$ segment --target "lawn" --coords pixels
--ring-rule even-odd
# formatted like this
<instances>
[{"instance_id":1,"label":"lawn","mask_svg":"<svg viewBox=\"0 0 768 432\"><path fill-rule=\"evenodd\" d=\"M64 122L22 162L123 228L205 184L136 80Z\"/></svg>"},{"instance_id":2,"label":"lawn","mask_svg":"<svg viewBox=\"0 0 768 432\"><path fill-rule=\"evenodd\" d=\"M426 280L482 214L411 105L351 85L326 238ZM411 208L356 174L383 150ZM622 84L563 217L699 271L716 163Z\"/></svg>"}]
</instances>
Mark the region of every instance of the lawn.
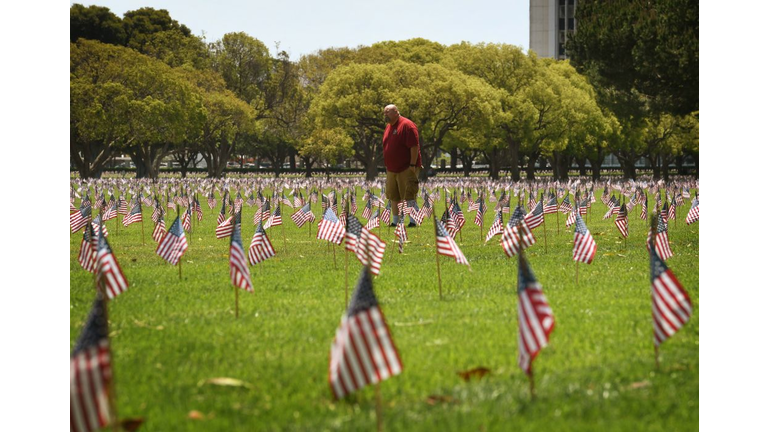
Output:
<instances>
[{"instance_id":1,"label":"lawn","mask_svg":"<svg viewBox=\"0 0 768 432\"><path fill-rule=\"evenodd\" d=\"M685 225L689 201L678 211L678 221L669 221L669 237L674 256L666 262L690 295L695 310L689 322L660 348L660 369L655 366L651 317L649 261L645 245L648 224L639 218L639 205L629 216L629 237L625 243L611 219L601 220L606 208L598 199L585 221L599 247L593 263L577 265L572 260L573 227L565 230L563 214L546 216L546 225L534 230L538 242L525 253L553 309L556 325L549 344L534 361L536 399L531 399L528 378L517 365L517 261L506 257L495 236L486 246L464 203L466 225L456 239L472 269L440 256L444 299L439 300L432 221L408 230L409 242L400 256L391 227L374 231L389 242L381 274L373 281L376 293L403 362L403 373L380 384L385 430L466 431L502 430L669 431L699 430L699 224ZM283 225L267 230L278 256L250 268L256 293L239 292L239 318L235 318L235 291L229 279L228 239L217 240L213 234L220 203L211 211L200 196L205 215L188 236L191 245L182 259L182 275L153 252L151 208L144 208L144 242L140 224L117 228L115 220L108 221L109 241L131 287L109 304L111 340L119 417L143 417L142 431L373 430L376 426L374 389L370 387L338 402L332 398L328 382L329 349L345 306L345 280L351 294L362 265L339 245L333 249L315 238L316 226L298 229L290 219L291 209L283 206ZM74 346L94 298L93 278L76 261L82 234L70 235L70 347ZM256 207L243 206L243 243L247 249L254 231L251 220ZM489 368L490 374L465 382L457 372L479 367ZM224 376L242 381L242 386L224 386L206 382ZM485 215L484 234L495 217L492 210ZM358 218L362 211L362 191L358 188Z\"/></svg>"}]
</instances>

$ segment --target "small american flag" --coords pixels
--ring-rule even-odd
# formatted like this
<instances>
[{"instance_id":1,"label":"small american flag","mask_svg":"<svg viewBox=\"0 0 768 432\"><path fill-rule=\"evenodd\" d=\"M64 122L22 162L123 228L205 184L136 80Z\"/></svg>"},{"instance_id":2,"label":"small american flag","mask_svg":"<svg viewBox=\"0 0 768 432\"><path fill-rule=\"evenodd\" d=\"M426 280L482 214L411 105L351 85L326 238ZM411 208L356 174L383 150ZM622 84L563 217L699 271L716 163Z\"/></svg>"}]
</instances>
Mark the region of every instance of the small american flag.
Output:
<instances>
[{"instance_id":1,"label":"small american flag","mask_svg":"<svg viewBox=\"0 0 768 432\"><path fill-rule=\"evenodd\" d=\"M270 241L262 224L259 223L252 239L249 249L249 261L251 265L254 265L276 255L276 253ZM279 210L279 207L275 208Z\"/></svg>"},{"instance_id":2,"label":"small american flag","mask_svg":"<svg viewBox=\"0 0 768 432\"><path fill-rule=\"evenodd\" d=\"M640 219L644 220L648 220L647 219L648 199L644 192L643 195Z\"/></svg>"},{"instance_id":3,"label":"small american flag","mask_svg":"<svg viewBox=\"0 0 768 432\"><path fill-rule=\"evenodd\" d=\"M521 206L517 205L515 209L505 229L504 229L500 243L507 256L512 257L516 255L521 248L524 249L533 245L536 241L535 237L527 225L524 219L524 215Z\"/></svg>"},{"instance_id":4,"label":"small american flag","mask_svg":"<svg viewBox=\"0 0 768 432\"><path fill-rule=\"evenodd\" d=\"M595 256L596 250L596 244L580 215L576 215L574 238L573 257L574 261L590 264Z\"/></svg>"},{"instance_id":5,"label":"small american flag","mask_svg":"<svg viewBox=\"0 0 768 432\"><path fill-rule=\"evenodd\" d=\"M123 219L123 225L126 227L134 223L138 222L142 222L142 217L141 202L137 200L135 204L132 208L129 214L126 215Z\"/></svg>"},{"instance_id":6,"label":"small american flag","mask_svg":"<svg viewBox=\"0 0 768 432\"><path fill-rule=\"evenodd\" d=\"M402 363L383 314L373 291L372 279L367 267L363 269L346 313L342 316L340 325L331 346L329 368L329 382L334 398L339 399L367 385L377 383L402 372Z\"/></svg>"},{"instance_id":7,"label":"small american flag","mask_svg":"<svg viewBox=\"0 0 768 432\"><path fill-rule=\"evenodd\" d=\"M228 237L232 237L231 236L233 229L233 222L234 216L230 216L230 217L224 220L219 224L217 226L215 232L217 239Z\"/></svg>"},{"instance_id":8,"label":"small american flag","mask_svg":"<svg viewBox=\"0 0 768 432\"><path fill-rule=\"evenodd\" d=\"M264 228L265 229L275 226L282 225L282 218L281 214L280 205L276 205L273 213L269 218Z\"/></svg>"},{"instance_id":9,"label":"small american flag","mask_svg":"<svg viewBox=\"0 0 768 432\"><path fill-rule=\"evenodd\" d=\"M128 289L128 283L105 237L98 232L98 240L96 252L96 280L106 293L109 299L112 299Z\"/></svg>"},{"instance_id":10,"label":"small american flag","mask_svg":"<svg viewBox=\"0 0 768 432\"><path fill-rule=\"evenodd\" d=\"M226 196L222 201L222 206L219 214L217 217L217 225L220 225L226 218L227 211L226 208Z\"/></svg>"},{"instance_id":11,"label":"small american flag","mask_svg":"<svg viewBox=\"0 0 768 432\"><path fill-rule=\"evenodd\" d=\"M543 210L544 214L553 214L557 212L558 205L556 197L552 194L549 196L549 200L545 206L544 204Z\"/></svg>"},{"instance_id":12,"label":"small american flag","mask_svg":"<svg viewBox=\"0 0 768 432\"><path fill-rule=\"evenodd\" d=\"M379 274L385 251L386 243L377 236L361 225L358 219L353 215L349 215L347 222L347 230L345 236L345 249L354 252L359 261L364 265L370 265L371 272L375 275ZM370 263L368 262L370 257Z\"/></svg>"},{"instance_id":13,"label":"small american flag","mask_svg":"<svg viewBox=\"0 0 768 432\"><path fill-rule=\"evenodd\" d=\"M117 204L112 199L107 206L106 210L103 214L103 220L106 221L113 219L117 216L118 212L117 211Z\"/></svg>"},{"instance_id":14,"label":"small american flag","mask_svg":"<svg viewBox=\"0 0 768 432\"><path fill-rule=\"evenodd\" d=\"M295 208L299 208L303 206L304 206L305 203L302 195L300 191L299 191L297 195L294 195L293 207Z\"/></svg>"},{"instance_id":15,"label":"small american flag","mask_svg":"<svg viewBox=\"0 0 768 432\"><path fill-rule=\"evenodd\" d=\"M566 196L561 203L559 208L561 213L567 214L568 213L572 212L573 208L570 202L569 197L570 196Z\"/></svg>"},{"instance_id":16,"label":"small american flag","mask_svg":"<svg viewBox=\"0 0 768 432\"><path fill-rule=\"evenodd\" d=\"M490 227L485 240L486 243L493 237L502 233L503 231L503 211L497 211L494 221Z\"/></svg>"},{"instance_id":17,"label":"small american flag","mask_svg":"<svg viewBox=\"0 0 768 432\"><path fill-rule=\"evenodd\" d=\"M196 196L193 198L192 205L192 209L196 214L198 222L200 222L201 221L203 217L203 213L202 208L199 201Z\"/></svg>"},{"instance_id":18,"label":"small american flag","mask_svg":"<svg viewBox=\"0 0 768 432\"><path fill-rule=\"evenodd\" d=\"M626 205L622 204L617 215L615 222L617 228L625 239L628 235L628 221L627 214Z\"/></svg>"},{"instance_id":19,"label":"small american flag","mask_svg":"<svg viewBox=\"0 0 768 432\"><path fill-rule=\"evenodd\" d=\"M165 235L165 224L163 215L161 214L155 225L152 235L153 241L160 242Z\"/></svg>"},{"instance_id":20,"label":"small american flag","mask_svg":"<svg viewBox=\"0 0 768 432\"><path fill-rule=\"evenodd\" d=\"M667 267L662 259L658 256L654 250L650 250L651 272L652 306L654 337L654 344L657 346L676 333L689 319L692 313L692 306L689 296L671 270Z\"/></svg>"},{"instance_id":21,"label":"small american flag","mask_svg":"<svg viewBox=\"0 0 768 432\"><path fill-rule=\"evenodd\" d=\"M691 202L691 207L687 215L686 220L686 224L689 225L699 220L699 200L697 195Z\"/></svg>"},{"instance_id":22,"label":"small american flag","mask_svg":"<svg viewBox=\"0 0 768 432\"><path fill-rule=\"evenodd\" d=\"M233 285L249 292L254 292L253 287L245 254L241 238L241 215L238 211L235 216L235 220L230 238L230 274Z\"/></svg>"},{"instance_id":23,"label":"small american flag","mask_svg":"<svg viewBox=\"0 0 768 432\"><path fill-rule=\"evenodd\" d=\"M518 364L526 374L531 374L531 365L541 349L548 345L550 335L554 328L554 318L552 310L542 290L542 286L536 279L528 263L521 253L519 260L518 285L518 347L519 351Z\"/></svg>"},{"instance_id":24,"label":"small american flag","mask_svg":"<svg viewBox=\"0 0 768 432\"><path fill-rule=\"evenodd\" d=\"M97 215L91 222L92 227L94 231L94 232L98 232L100 230L104 237L108 237L109 235L106 225L103 224L102 219L100 215Z\"/></svg>"},{"instance_id":25,"label":"small american flag","mask_svg":"<svg viewBox=\"0 0 768 432\"><path fill-rule=\"evenodd\" d=\"M215 196L213 190L211 190L208 196L208 198L207 202L210 209L213 209L216 205L216 201Z\"/></svg>"},{"instance_id":26,"label":"small american flag","mask_svg":"<svg viewBox=\"0 0 768 432\"><path fill-rule=\"evenodd\" d=\"M380 217L382 225L383 224L388 225L390 224L391 216L391 200L389 200L386 205L386 206L382 212Z\"/></svg>"},{"instance_id":27,"label":"small american flag","mask_svg":"<svg viewBox=\"0 0 768 432\"><path fill-rule=\"evenodd\" d=\"M156 254L171 264L176 265L188 247L188 243L180 222L179 217L177 217L172 224L170 228L160 241L156 250Z\"/></svg>"},{"instance_id":28,"label":"small american flag","mask_svg":"<svg viewBox=\"0 0 768 432\"><path fill-rule=\"evenodd\" d=\"M153 212L151 216L152 221L156 223L157 223L160 218L162 218L164 211L162 206L160 203L159 199L155 198L155 204Z\"/></svg>"},{"instance_id":29,"label":"small american flag","mask_svg":"<svg viewBox=\"0 0 768 432\"><path fill-rule=\"evenodd\" d=\"M435 220L435 230L437 250L438 254L454 258L457 263L469 266L469 263L464 255L446 229L442 222Z\"/></svg>"},{"instance_id":30,"label":"small american flag","mask_svg":"<svg viewBox=\"0 0 768 432\"><path fill-rule=\"evenodd\" d=\"M184 212L182 218L182 226L185 231L189 232L191 229L191 217L190 210L188 207Z\"/></svg>"},{"instance_id":31,"label":"small american flag","mask_svg":"<svg viewBox=\"0 0 768 432\"><path fill-rule=\"evenodd\" d=\"M573 209L569 214L568 218L566 220L566 227L569 227L574 224L576 220L577 210L575 209Z\"/></svg>"},{"instance_id":32,"label":"small american flag","mask_svg":"<svg viewBox=\"0 0 768 432\"><path fill-rule=\"evenodd\" d=\"M83 268L85 270L92 273L95 269L95 253L93 245L95 236L92 226L86 224L83 234L80 250L78 256L78 261Z\"/></svg>"},{"instance_id":33,"label":"small american flag","mask_svg":"<svg viewBox=\"0 0 768 432\"><path fill-rule=\"evenodd\" d=\"M440 219L444 224L449 234L454 239L457 232L454 220L451 216L449 211L447 207Z\"/></svg>"},{"instance_id":34,"label":"small american flag","mask_svg":"<svg viewBox=\"0 0 768 432\"><path fill-rule=\"evenodd\" d=\"M675 219L676 221L676 215L677 203L676 203L674 198L673 198L669 207L669 211L668 214L669 220Z\"/></svg>"},{"instance_id":35,"label":"small american flag","mask_svg":"<svg viewBox=\"0 0 768 432\"><path fill-rule=\"evenodd\" d=\"M372 212L372 201L369 199L364 207L361 217L367 220L370 219Z\"/></svg>"},{"instance_id":36,"label":"small american flag","mask_svg":"<svg viewBox=\"0 0 768 432\"><path fill-rule=\"evenodd\" d=\"M656 252L663 261L673 256L669 242L667 225L663 219L659 216L658 220L656 234L654 241ZM650 250L651 243L652 229L649 232L647 239L647 249Z\"/></svg>"},{"instance_id":37,"label":"small american flag","mask_svg":"<svg viewBox=\"0 0 768 432\"><path fill-rule=\"evenodd\" d=\"M90 205L85 206L81 203L79 210L75 212L70 215L70 223L71 233L75 233L88 224L92 209Z\"/></svg>"},{"instance_id":38,"label":"small american flag","mask_svg":"<svg viewBox=\"0 0 768 432\"><path fill-rule=\"evenodd\" d=\"M666 224L668 221L668 204L666 200L665 200L664 204L660 212L660 216L664 221Z\"/></svg>"},{"instance_id":39,"label":"small american flag","mask_svg":"<svg viewBox=\"0 0 768 432\"><path fill-rule=\"evenodd\" d=\"M542 205L543 198L542 196L542 200L538 201L535 207L526 215L524 219L529 229L533 229L543 224L544 220L543 203Z\"/></svg>"},{"instance_id":40,"label":"small american flag","mask_svg":"<svg viewBox=\"0 0 768 432\"><path fill-rule=\"evenodd\" d=\"M476 201L477 207L477 212L474 221L475 225L480 226L483 224L484 218L487 208L484 200L481 195Z\"/></svg>"},{"instance_id":41,"label":"small american flag","mask_svg":"<svg viewBox=\"0 0 768 432\"><path fill-rule=\"evenodd\" d=\"M408 240L407 231L405 227L404 221L405 217L401 215L399 219L398 223L394 231L394 233L398 239L398 250L402 255L404 245Z\"/></svg>"},{"instance_id":42,"label":"small american flag","mask_svg":"<svg viewBox=\"0 0 768 432\"><path fill-rule=\"evenodd\" d=\"M300 228L308 221L314 221L315 217L310 208L310 203L308 203L298 210L291 216L291 220Z\"/></svg>"},{"instance_id":43,"label":"small american flag","mask_svg":"<svg viewBox=\"0 0 768 432\"><path fill-rule=\"evenodd\" d=\"M451 217L453 218L456 228L456 232L460 231L463 227L465 223L465 219L458 203L454 201L450 208ZM455 238L455 233L454 236Z\"/></svg>"},{"instance_id":44,"label":"small american flag","mask_svg":"<svg viewBox=\"0 0 768 432\"><path fill-rule=\"evenodd\" d=\"M102 294L98 293L88 318L75 346L70 358L70 431L87 432L98 430L112 422L113 415L109 400L112 379L109 334L105 303Z\"/></svg>"},{"instance_id":45,"label":"small american flag","mask_svg":"<svg viewBox=\"0 0 768 432\"><path fill-rule=\"evenodd\" d=\"M344 237L345 229L341 222L331 208L327 208L318 226L317 240L325 240L340 245Z\"/></svg>"},{"instance_id":46,"label":"small american flag","mask_svg":"<svg viewBox=\"0 0 768 432\"><path fill-rule=\"evenodd\" d=\"M371 230L380 226L379 210L376 210L368 221L365 226L366 229Z\"/></svg>"},{"instance_id":47,"label":"small american flag","mask_svg":"<svg viewBox=\"0 0 768 432\"><path fill-rule=\"evenodd\" d=\"M425 200L420 210L414 216L414 220L420 225L425 218L432 216L433 210L432 199L425 195Z\"/></svg>"},{"instance_id":48,"label":"small american flag","mask_svg":"<svg viewBox=\"0 0 768 432\"><path fill-rule=\"evenodd\" d=\"M355 193L357 193L353 191L353 192L350 196L350 210L352 215L356 214L358 207L356 202L356 198Z\"/></svg>"},{"instance_id":49,"label":"small american flag","mask_svg":"<svg viewBox=\"0 0 768 432\"><path fill-rule=\"evenodd\" d=\"M122 215L127 215L129 210L128 207L128 203L126 199L121 195L118 200L117 205L118 203L118 213Z\"/></svg>"}]
</instances>

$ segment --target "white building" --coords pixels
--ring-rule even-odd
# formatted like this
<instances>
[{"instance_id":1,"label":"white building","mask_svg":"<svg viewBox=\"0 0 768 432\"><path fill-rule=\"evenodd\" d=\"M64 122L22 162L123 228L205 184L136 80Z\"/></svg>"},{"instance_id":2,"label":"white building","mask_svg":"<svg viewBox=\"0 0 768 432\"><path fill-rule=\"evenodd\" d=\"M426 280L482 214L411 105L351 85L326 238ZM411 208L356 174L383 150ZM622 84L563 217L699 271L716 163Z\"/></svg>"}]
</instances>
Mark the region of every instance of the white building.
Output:
<instances>
[{"instance_id":1,"label":"white building","mask_svg":"<svg viewBox=\"0 0 768 432\"><path fill-rule=\"evenodd\" d=\"M529 48L535 52L540 57L563 59L568 58L565 48L566 42L576 29L576 24L574 16L577 0L530 0L530 29Z\"/></svg>"}]
</instances>

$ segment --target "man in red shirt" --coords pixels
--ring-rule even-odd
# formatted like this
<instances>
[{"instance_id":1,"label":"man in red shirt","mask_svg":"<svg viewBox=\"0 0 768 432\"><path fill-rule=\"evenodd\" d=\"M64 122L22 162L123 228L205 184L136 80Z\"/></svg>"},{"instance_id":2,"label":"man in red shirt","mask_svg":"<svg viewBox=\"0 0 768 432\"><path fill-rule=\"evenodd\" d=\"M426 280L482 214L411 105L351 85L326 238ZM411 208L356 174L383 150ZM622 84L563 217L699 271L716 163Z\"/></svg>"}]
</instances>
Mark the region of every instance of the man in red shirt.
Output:
<instances>
[{"instance_id":1,"label":"man in red shirt","mask_svg":"<svg viewBox=\"0 0 768 432\"><path fill-rule=\"evenodd\" d=\"M387 172L386 187L386 196L395 204L403 200L407 201L412 208L417 208L415 200L419 186L418 175L422 168L422 164L420 152L418 129L412 121L400 115L398 108L391 103L384 108L384 114L388 123L385 129L383 137L383 155ZM409 226L415 226L415 222L411 219ZM393 221L393 225L399 220L395 217Z\"/></svg>"}]
</instances>

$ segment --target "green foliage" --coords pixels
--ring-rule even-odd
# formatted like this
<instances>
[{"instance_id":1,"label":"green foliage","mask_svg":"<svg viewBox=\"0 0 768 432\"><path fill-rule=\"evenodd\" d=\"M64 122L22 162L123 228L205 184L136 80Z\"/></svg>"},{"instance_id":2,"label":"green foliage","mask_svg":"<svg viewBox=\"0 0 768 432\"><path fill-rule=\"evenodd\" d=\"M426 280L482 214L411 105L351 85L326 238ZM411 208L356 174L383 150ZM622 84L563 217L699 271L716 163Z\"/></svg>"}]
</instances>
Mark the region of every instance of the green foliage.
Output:
<instances>
[{"instance_id":1,"label":"green foliage","mask_svg":"<svg viewBox=\"0 0 768 432\"><path fill-rule=\"evenodd\" d=\"M86 7L80 4L75 3L70 8L70 42L75 42L81 38L100 41L104 43L116 45L124 45L126 42L126 35L121 19L105 7L93 5Z\"/></svg>"},{"instance_id":2,"label":"green foliage","mask_svg":"<svg viewBox=\"0 0 768 432\"><path fill-rule=\"evenodd\" d=\"M126 12L123 18L123 24L127 38L127 46L143 53L146 44L149 42L150 37L156 33L175 30L187 37L191 35L190 29L184 25L179 23L171 18L169 12L164 9L156 9L149 7L144 7L139 9Z\"/></svg>"},{"instance_id":3,"label":"green foliage","mask_svg":"<svg viewBox=\"0 0 768 432\"><path fill-rule=\"evenodd\" d=\"M575 278L576 264L571 261L573 230L565 230L563 215L546 215L546 225L535 229L537 243L525 252L553 310L556 324L549 344L534 361L536 399L530 399L528 378L517 365L517 263L504 255L496 238L483 246L478 228L469 220L457 240L473 271L440 256L444 300L438 300L435 248L431 221L409 231L404 255L399 255L392 231L385 226L375 232L389 242L381 274L373 284L404 366L403 373L380 384L385 431L525 430L530 431L695 431L699 425L699 226L670 221L669 236L674 255L667 263L689 294L694 306L690 322L660 347L660 368L656 370L654 358L648 255L645 246L648 224L638 218L639 207L630 213L627 246L610 220L600 220L605 207L597 203L585 220L599 247L593 264L578 264L578 284ZM345 279L352 290L361 267L353 255L336 246L336 257L326 243L315 239L316 227L299 229L291 223L283 206L283 225L267 230L277 256L250 268L255 294L239 291L239 319L235 318L235 294L228 272L228 240L213 237L216 211L205 210L203 221L188 236L190 246L182 260L182 274L153 253L156 247L151 238L151 209L144 208L145 244L138 224L116 227L117 220L108 222L109 241L131 287L109 304L110 332L117 401L121 418L144 417L146 430L229 431L278 430L374 430L375 394L370 386L342 401L333 401L328 383L329 349L345 306ZM82 234L70 237L70 348L75 344L94 298L93 277L76 262ZM465 383L456 373L479 366L490 368L489 376ZM255 228L249 223L256 208L243 206L243 238L246 245ZM205 383L215 377L231 377L248 383L250 387L223 387ZM187 418L193 409L204 414L202 419ZM494 215L486 213L486 231ZM678 214L689 211L687 203Z\"/></svg>"},{"instance_id":4,"label":"green foliage","mask_svg":"<svg viewBox=\"0 0 768 432\"><path fill-rule=\"evenodd\" d=\"M635 91L650 98L650 103L654 110L683 115L698 110L699 64L698 58L699 2L695 0L666 0L650 2L619 2L604 0L585 0L579 2L576 11L578 30L570 40L567 49L572 62L583 72L589 71L601 87L614 88L625 94Z\"/></svg>"}]
</instances>

